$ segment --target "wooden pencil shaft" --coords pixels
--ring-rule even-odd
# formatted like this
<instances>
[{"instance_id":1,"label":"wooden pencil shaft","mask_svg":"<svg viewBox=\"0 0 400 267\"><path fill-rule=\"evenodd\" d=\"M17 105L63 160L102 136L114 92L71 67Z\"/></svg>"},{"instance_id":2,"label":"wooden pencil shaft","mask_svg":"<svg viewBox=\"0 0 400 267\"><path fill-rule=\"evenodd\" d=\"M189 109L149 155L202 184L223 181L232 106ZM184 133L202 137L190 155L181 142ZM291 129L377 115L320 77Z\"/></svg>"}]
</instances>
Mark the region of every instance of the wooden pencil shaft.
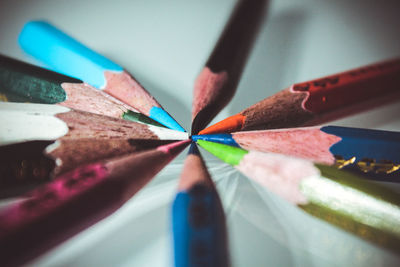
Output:
<instances>
[{"instance_id":1,"label":"wooden pencil shaft","mask_svg":"<svg viewBox=\"0 0 400 267\"><path fill-rule=\"evenodd\" d=\"M300 207L311 214L357 235L367 240L396 251L400 251L400 203L398 194L380 186L375 184L369 184L357 177L325 166L319 166L321 173L321 177L315 177L305 178L300 186L302 192L308 200L308 203Z\"/></svg>"},{"instance_id":2,"label":"wooden pencil shaft","mask_svg":"<svg viewBox=\"0 0 400 267\"><path fill-rule=\"evenodd\" d=\"M265 12L266 0L257 0L253 1L243 0L238 2L231 17L228 22L204 68L195 81L192 114L192 134L196 134L208 124L215 116L230 100L234 94L248 55Z\"/></svg>"},{"instance_id":3,"label":"wooden pencil shaft","mask_svg":"<svg viewBox=\"0 0 400 267\"><path fill-rule=\"evenodd\" d=\"M173 216L172 221L174 241L174 250L175 266L229 266L229 261L227 245L227 237L224 212L217 192L196 144L192 143L181 174L179 184L179 191L175 198L172 209Z\"/></svg>"},{"instance_id":4,"label":"wooden pencil shaft","mask_svg":"<svg viewBox=\"0 0 400 267\"><path fill-rule=\"evenodd\" d=\"M64 140L61 138L53 145L47 148L45 152L48 156L52 158L55 162L59 162L54 170L54 175L58 175L74 169L78 166L87 164L102 160L114 158L127 154L131 154L150 149L155 147L173 142L173 140L157 140L135 139L90 139L86 138L82 139L70 139Z\"/></svg>"},{"instance_id":5,"label":"wooden pencil shaft","mask_svg":"<svg viewBox=\"0 0 400 267\"><path fill-rule=\"evenodd\" d=\"M84 45L66 34L52 25L45 21L29 21L23 28L19 36L19 43L23 50L57 71L71 76L80 78L86 83L114 97L164 125L170 128L184 132L185 131L160 105L135 79L120 66Z\"/></svg>"},{"instance_id":6,"label":"wooden pencil shaft","mask_svg":"<svg viewBox=\"0 0 400 267\"><path fill-rule=\"evenodd\" d=\"M82 83L82 81L54 72L38 67L1 55L0 56L0 90L4 92L10 92L16 95L27 98L30 102L52 104L65 101L67 97L65 91L61 86L62 83Z\"/></svg>"},{"instance_id":7,"label":"wooden pencil shaft","mask_svg":"<svg viewBox=\"0 0 400 267\"><path fill-rule=\"evenodd\" d=\"M400 58L394 60L378 63L308 82L295 84L245 109L238 114L227 118L199 132L201 134L222 133L249 130L275 129L282 128L316 125L376 107L400 99Z\"/></svg>"},{"instance_id":8,"label":"wooden pencil shaft","mask_svg":"<svg viewBox=\"0 0 400 267\"><path fill-rule=\"evenodd\" d=\"M393 95L392 101L400 99L398 95L400 80L400 60L393 60L386 62L380 63L352 70L334 75L311 81L294 85L284 93L285 90L272 97L268 98L241 112L245 116L251 118L245 122L243 129L278 128L293 127L314 124L314 121L319 123L343 116L340 109L345 109L348 115L361 110L371 108L370 102L380 104L381 100ZM290 98L291 93L293 98L297 93L304 93L303 97L298 98L301 94L288 103L297 107L298 111L293 112L274 110L280 101ZM272 107L271 113L277 115L276 120L271 121L265 111ZM288 94L287 96L279 96L278 94ZM260 116L265 116L264 119Z\"/></svg>"},{"instance_id":9,"label":"wooden pencil shaft","mask_svg":"<svg viewBox=\"0 0 400 267\"><path fill-rule=\"evenodd\" d=\"M330 213L334 217L347 221L346 225L352 225L344 229L383 246L396 250L400 250L400 201L399 194L342 170L327 166L315 165L308 161L301 159L284 156L279 154L265 153L254 151L246 151L242 149L221 144L198 140L199 145L223 160L233 165L244 174L268 190L280 196L288 201L305 209L309 209L314 214L320 209L322 214L326 215ZM381 233L385 238L373 239L374 233ZM368 229L372 229L370 233L361 234ZM330 216L322 217L328 221Z\"/></svg>"},{"instance_id":10,"label":"wooden pencil shaft","mask_svg":"<svg viewBox=\"0 0 400 267\"><path fill-rule=\"evenodd\" d=\"M235 80L238 80L243 69L244 64L250 51L257 32L264 17L263 15L266 10L267 0L240 0L237 4L230 18L213 51L206 64L213 72L228 71L229 75Z\"/></svg>"},{"instance_id":11,"label":"wooden pencil shaft","mask_svg":"<svg viewBox=\"0 0 400 267\"><path fill-rule=\"evenodd\" d=\"M0 256L1 262L5 266L19 265L33 258L113 212L141 188L185 147L188 141L182 141L138 154L118 158L113 160L86 165L65 174L43 187L31 193L29 199L11 206L0 212L0 248L2 252Z\"/></svg>"}]
</instances>

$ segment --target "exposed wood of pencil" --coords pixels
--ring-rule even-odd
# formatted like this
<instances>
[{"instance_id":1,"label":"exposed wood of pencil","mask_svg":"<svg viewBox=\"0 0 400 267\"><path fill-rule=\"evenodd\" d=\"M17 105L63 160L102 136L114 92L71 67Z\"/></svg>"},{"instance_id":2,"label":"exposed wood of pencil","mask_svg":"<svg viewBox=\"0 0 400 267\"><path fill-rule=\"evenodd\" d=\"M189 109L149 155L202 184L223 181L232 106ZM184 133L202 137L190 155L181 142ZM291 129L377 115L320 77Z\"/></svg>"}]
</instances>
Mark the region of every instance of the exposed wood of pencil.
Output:
<instances>
[{"instance_id":1,"label":"exposed wood of pencil","mask_svg":"<svg viewBox=\"0 0 400 267\"><path fill-rule=\"evenodd\" d=\"M186 158L184 164L182 172L180 177L179 182L178 190L182 191L186 191L193 187L196 184L201 184L205 186L210 188L214 188L214 184L212 180L205 164L200 154L196 153L189 153ZM196 145L193 143L191 149L198 149L192 147Z\"/></svg>"},{"instance_id":2,"label":"exposed wood of pencil","mask_svg":"<svg viewBox=\"0 0 400 267\"><path fill-rule=\"evenodd\" d=\"M185 266L189 263L195 264L200 263L205 266L218 266L225 267L229 266L228 245L225 218L222 204L206 166L195 143L192 143L179 180L178 194L177 194L173 204L173 225L175 266ZM200 249L199 246L202 246L202 253L198 253Z\"/></svg>"},{"instance_id":3,"label":"exposed wood of pencil","mask_svg":"<svg viewBox=\"0 0 400 267\"><path fill-rule=\"evenodd\" d=\"M132 107L127 105L115 98L77 79L73 78L42 68L20 61L1 55L0 56L0 90L6 95L9 93L20 96L22 100L36 103L51 104L57 103L61 105L75 109L112 117L121 118L128 110L137 111Z\"/></svg>"},{"instance_id":4,"label":"exposed wood of pencil","mask_svg":"<svg viewBox=\"0 0 400 267\"><path fill-rule=\"evenodd\" d=\"M86 112L71 109L54 105L38 104L4 103L0 103L0 122L4 125L0 132L0 143L4 144L34 140L54 140L63 137L63 139L90 138L105 139L120 138L131 139L167 139L180 140L187 139L187 133L185 133L151 125L143 124Z\"/></svg>"},{"instance_id":5,"label":"exposed wood of pencil","mask_svg":"<svg viewBox=\"0 0 400 267\"><path fill-rule=\"evenodd\" d=\"M123 102L135 108L144 114L161 123L169 128L181 131L185 131L160 105L133 77L120 66L69 36L46 21L31 21L26 23L21 32L18 41L24 51L47 65L57 71L71 76L80 78L85 82L109 94ZM68 53L68 57L64 56Z\"/></svg>"},{"instance_id":6,"label":"exposed wood of pencil","mask_svg":"<svg viewBox=\"0 0 400 267\"><path fill-rule=\"evenodd\" d=\"M0 182L1 186L0 194L0 198L15 196L43 183L48 181L57 176L80 166L102 160L109 159L128 154L136 153L173 142L172 140L120 139L66 139L60 138L54 143L51 141L33 141L3 146L0 146Z\"/></svg>"},{"instance_id":7,"label":"exposed wood of pencil","mask_svg":"<svg viewBox=\"0 0 400 267\"><path fill-rule=\"evenodd\" d=\"M288 88L249 107L241 112L203 130L199 134L205 134L221 132L229 132L245 130L254 130L284 128L315 125L375 107L390 102L400 100L400 59L393 60L379 63L303 83L295 84Z\"/></svg>"},{"instance_id":8,"label":"exposed wood of pencil","mask_svg":"<svg viewBox=\"0 0 400 267\"><path fill-rule=\"evenodd\" d=\"M205 66L196 80L194 87L192 110L192 134L196 134L200 130L204 128L215 116L231 99L235 92L254 40L266 9L267 0L241 0L237 5L232 15L219 40Z\"/></svg>"},{"instance_id":9,"label":"exposed wood of pencil","mask_svg":"<svg viewBox=\"0 0 400 267\"><path fill-rule=\"evenodd\" d=\"M45 150L45 154L54 159L57 164L54 170L54 175L59 175L75 168L78 166L106 159L112 158L126 154L131 154L166 144L173 142L173 140L157 140L135 139L65 139L61 138Z\"/></svg>"},{"instance_id":10,"label":"exposed wood of pencil","mask_svg":"<svg viewBox=\"0 0 400 267\"><path fill-rule=\"evenodd\" d=\"M305 160L272 153L266 153L255 151L248 151L235 147L206 141L198 140L199 145L226 162L231 164L246 176L260 184L261 186L285 199L291 203L318 217L377 244L400 252L400 205L399 194L387 188L368 181L345 171L339 170L333 167L319 165Z\"/></svg>"},{"instance_id":11,"label":"exposed wood of pencil","mask_svg":"<svg viewBox=\"0 0 400 267\"><path fill-rule=\"evenodd\" d=\"M255 150L263 152L269 152L283 154L312 160L316 162L332 165L336 162L334 156L330 151L331 146L341 140L341 138L337 136L328 134L320 130L320 127L310 127L308 128L276 129L277 130L250 131L236 132L231 135L237 143L243 148L247 150Z\"/></svg>"},{"instance_id":12,"label":"exposed wood of pencil","mask_svg":"<svg viewBox=\"0 0 400 267\"><path fill-rule=\"evenodd\" d=\"M105 217L117 209L147 183L190 142L187 140L164 146L149 151L122 157L109 161L86 165L63 175L54 181L31 193L29 199L13 205L0 212L0 248L2 252L0 258L3 266L9 266L20 265L42 253Z\"/></svg>"}]
</instances>

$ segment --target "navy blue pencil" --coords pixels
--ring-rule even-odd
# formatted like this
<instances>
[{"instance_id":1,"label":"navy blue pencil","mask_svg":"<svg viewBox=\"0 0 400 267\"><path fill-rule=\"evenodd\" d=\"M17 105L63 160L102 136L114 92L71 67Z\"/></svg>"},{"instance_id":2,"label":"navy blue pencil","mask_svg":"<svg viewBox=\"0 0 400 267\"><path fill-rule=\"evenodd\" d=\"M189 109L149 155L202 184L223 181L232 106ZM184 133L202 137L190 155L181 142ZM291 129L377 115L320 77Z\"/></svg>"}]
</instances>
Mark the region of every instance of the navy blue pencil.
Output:
<instances>
[{"instance_id":1,"label":"navy blue pencil","mask_svg":"<svg viewBox=\"0 0 400 267\"><path fill-rule=\"evenodd\" d=\"M324 126L322 127L312 127L254 131L247 131L237 132L230 134L216 134L192 136L192 141L200 140L211 141L239 147L249 150L278 153L308 159L318 163L335 166L358 174L364 177L380 181L400 182L400 132L332 126Z\"/></svg>"},{"instance_id":2,"label":"navy blue pencil","mask_svg":"<svg viewBox=\"0 0 400 267\"><path fill-rule=\"evenodd\" d=\"M178 192L174 201L172 209L172 220L174 251L175 267L181 267L208 266L222 267L229 266L225 218L221 202L217 192L196 145L192 143L184 165L179 184Z\"/></svg>"}]
</instances>

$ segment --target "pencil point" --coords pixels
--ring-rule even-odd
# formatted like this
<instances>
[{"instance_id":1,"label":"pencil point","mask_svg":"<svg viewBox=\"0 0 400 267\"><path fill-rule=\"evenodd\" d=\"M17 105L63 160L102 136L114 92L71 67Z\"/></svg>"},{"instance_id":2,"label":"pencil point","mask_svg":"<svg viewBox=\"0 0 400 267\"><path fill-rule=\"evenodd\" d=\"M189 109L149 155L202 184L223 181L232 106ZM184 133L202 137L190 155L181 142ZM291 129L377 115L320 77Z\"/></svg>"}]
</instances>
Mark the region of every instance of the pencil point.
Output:
<instances>
[{"instance_id":1,"label":"pencil point","mask_svg":"<svg viewBox=\"0 0 400 267\"><path fill-rule=\"evenodd\" d=\"M194 135L191 137L193 141L201 140L215 142L232 146L239 147L240 147L237 143L233 138L231 134L211 134L207 135Z\"/></svg>"},{"instance_id":2,"label":"pencil point","mask_svg":"<svg viewBox=\"0 0 400 267\"><path fill-rule=\"evenodd\" d=\"M157 150L161 151L167 154L172 154L181 152L188 144L188 143L192 141L188 139L189 140L185 140L176 142L161 146L158 147Z\"/></svg>"},{"instance_id":3,"label":"pencil point","mask_svg":"<svg viewBox=\"0 0 400 267\"><path fill-rule=\"evenodd\" d=\"M189 155L193 154L194 155L200 155L200 153L197 146L195 142L192 142L189 149L188 154Z\"/></svg>"},{"instance_id":4,"label":"pencil point","mask_svg":"<svg viewBox=\"0 0 400 267\"><path fill-rule=\"evenodd\" d=\"M171 129L183 132L186 132L186 130L181 126L163 109L159 107L153 107L150 109L149 116L149 117L155 120Z\"/></svg>"},{"instance_id":5,"label":"pencil point","mask_svg":"<svg viewBox=\"0 0 400 267\"><path fill-rule=\"evenodd\" d=\"M211 142L202 140L197 140L198 145L199 145L206 150L215 156L219 158L225 162L232 165L238 165L242 159L242 158L249 152L240 148L230 146L218 143Z\"/></svg>"},{"instance_id":6,"label":"pencil point","mask_svg":"<svg viewBox=\"0 0 400 267\"><path fill-rule=\"evenodd\" d=\"M240 131L245 123L246 117L241 114L236 114L221 121L199 132L198 134L202 135L207 134L224 133L228 133L236 131Z\"/></svg>"}]
</instances>

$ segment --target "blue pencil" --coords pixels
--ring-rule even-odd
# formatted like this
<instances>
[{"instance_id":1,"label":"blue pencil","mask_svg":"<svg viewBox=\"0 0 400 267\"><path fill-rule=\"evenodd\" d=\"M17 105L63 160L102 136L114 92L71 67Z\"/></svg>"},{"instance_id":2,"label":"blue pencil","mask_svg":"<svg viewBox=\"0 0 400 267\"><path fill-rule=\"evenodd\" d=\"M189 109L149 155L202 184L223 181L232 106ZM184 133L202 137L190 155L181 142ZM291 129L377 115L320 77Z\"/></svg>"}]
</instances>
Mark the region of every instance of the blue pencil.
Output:
<instances>
[{"instance_id":1,"label":"blue pencil","mask_svg":"<svg viewBox=\"0 0 400 267\"><path fill-rule=\"evenodd\" d=\"M311 160L315 162L330 165L360 174L364 177L380 181L385 181L400 182L400 132L332 126L324 126L322 127L313 127L255 131L246 131L229 134L216 134L192 136L192 141L200 140L211 141L238 147L248 150L279 153Z\"/></svg>"},{"instance_id":2,"label":"blue pencil","mask_svg":"<svg viewBox=\"0 0 400 267\"><path fill-rule=\"evenodd\" d=\"M185 162L179 185L179 191L174 201L172 209L172 222L174 245L174 258L176 267L212 266L219 267L229 266L225 220L224 214L220 200L210 176L207 170L196 145L193 143L190 148L188 156Z\"/></svg>"},{"instance_id":3,"label":"blue pencil","mask_svg":"<svg viewBox=\"0 0 400 267\"><path fill-rule=\"evenodd\" d=\"M161 106L141 85L134 77L127 72L120 66L77 41L45 21L31 21L26 24L22 30L19 37L19 43L22 49L27 53L48 66L50 69L72 77L77 78L109 94L169 128L180 131L185 131Z\"/></svg>"}]
</instances>

